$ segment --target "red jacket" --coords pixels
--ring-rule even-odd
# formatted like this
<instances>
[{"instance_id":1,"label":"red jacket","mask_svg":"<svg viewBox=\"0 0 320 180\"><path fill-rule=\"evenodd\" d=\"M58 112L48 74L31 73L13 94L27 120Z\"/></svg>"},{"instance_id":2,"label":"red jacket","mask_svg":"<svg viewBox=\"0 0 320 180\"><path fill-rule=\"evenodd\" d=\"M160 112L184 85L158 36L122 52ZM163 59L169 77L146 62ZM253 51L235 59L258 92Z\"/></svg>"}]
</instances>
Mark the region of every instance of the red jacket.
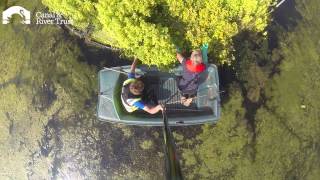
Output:
<instances>
[{"instance_id":1,"label":"red jacket","mask_svg":"<svg viewBox=\"0 0 320 180\"><path fill-rule=\"evenodd\" d=\"M205 64L201 63L197 65L193 65L192 61L189 59L186 61L186 66L189 71L198 73L203 72L206 68Z\"/></svg>"}]
</instances>

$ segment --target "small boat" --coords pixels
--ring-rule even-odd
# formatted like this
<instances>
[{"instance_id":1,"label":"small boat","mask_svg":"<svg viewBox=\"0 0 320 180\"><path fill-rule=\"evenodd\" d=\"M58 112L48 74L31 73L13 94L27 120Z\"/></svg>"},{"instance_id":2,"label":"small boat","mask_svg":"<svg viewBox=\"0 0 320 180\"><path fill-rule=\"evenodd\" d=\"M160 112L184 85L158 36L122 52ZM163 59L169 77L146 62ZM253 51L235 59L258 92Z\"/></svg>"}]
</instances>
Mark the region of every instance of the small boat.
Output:
<instances>
[{"instance_id":1,"label":"small boat","mask_svg":"<svg viewBox=\"0 0 320 180\"><path fill-rule=\"evenodd\" d=\"M151 90L161 104L165 104L168 118L168 124L171 126L196 125L196 124L213 123L217 122L220 116L220 105L219 82L217 67L213 64L207 64L207 69L200 74L201 83L197 92L197 95L189 107L183 106L180 101L181 96L177 86L176 77L180 76L182 72L182 67L180 66L171 70L168 72L161 71L154 67L142 66L138 66L136 69L136 73L141 75L146 88L145 89ZM108 68L102 69L99 73L99 90L97 111L97 115L100 120L131 125L156 126L163 126L163 122L161 113L159 113L152 115L142 111L136 111L132 113L128 113L124 108L121 102L121 92L122 84L127 78L126 73L130 73L130 66L121 66L119 67Z\"/></svg>"}]
</instances>

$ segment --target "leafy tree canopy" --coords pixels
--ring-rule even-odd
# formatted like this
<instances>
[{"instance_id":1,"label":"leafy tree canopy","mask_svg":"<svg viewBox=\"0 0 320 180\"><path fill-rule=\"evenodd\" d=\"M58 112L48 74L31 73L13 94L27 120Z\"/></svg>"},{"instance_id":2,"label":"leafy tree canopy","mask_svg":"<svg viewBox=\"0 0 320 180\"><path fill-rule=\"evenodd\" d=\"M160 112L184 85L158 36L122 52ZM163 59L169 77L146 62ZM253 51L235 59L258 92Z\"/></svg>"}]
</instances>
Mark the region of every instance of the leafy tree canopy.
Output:
<instances>
[{"instance_id":1,"label":"leafy tree canopy","mask_svg":"<svg viewBox=\"0 0 320 180\"><path fill-rule=\"evenodd\" d=\"M73 20L75 26L83 30L90 25L95 27L91 36L98 41L122 49L127 56L137 56L143 63L151 65L166 66L172 64L175 58L175 46L186 49L193 49L198 48L204 43L208 43L210 52L222 63L229 62L232 46L232 42L231 38L244 29L259 32L263 31L267 24L268 20L268 13L274 0L207 0L203 1L193 0L188 1L176 0L124 0L120 1L114 0L105 1L83 0L43 0L41 1L53 11L61 13Z\"/></svg>"}]
</instances>

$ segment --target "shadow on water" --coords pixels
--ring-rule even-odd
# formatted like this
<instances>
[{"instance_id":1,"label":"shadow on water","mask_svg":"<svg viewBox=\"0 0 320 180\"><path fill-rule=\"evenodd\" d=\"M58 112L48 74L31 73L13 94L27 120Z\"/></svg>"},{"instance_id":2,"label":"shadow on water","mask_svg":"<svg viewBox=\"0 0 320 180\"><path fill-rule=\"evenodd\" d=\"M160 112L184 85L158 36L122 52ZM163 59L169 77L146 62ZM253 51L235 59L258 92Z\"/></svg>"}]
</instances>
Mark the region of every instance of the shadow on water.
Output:
<instances>
[{"instance_id":1,"label":"shadow on water","mask_svg":"<svg viewBox=\"0 0 320 180\"><path fill-rule=\"evenodd\" d=\"M120 52L115 51L108 49L104 49L95 47L91 45L89 45L82 39L77 39L81 52L82 52L82 56L80 60L83 61L87 62L89 65L93 65L99 69L101 69L104 67L111 67L127 65L131 64L132 62L125 58L122 58Z\"/></svg>"},{"instance_id":2,"label":"shadow on water","mask_svg":"<svg viewBox=\"0 0 320 180\"><path fill-rule=\"evenodd\" d=\"M272 13L273 20L269 26L267 27L268 33L268 42L270 50L274 49L279 48L279 43L278 45L279 39L279 32L286 31L292 31L298 24L298 23L302 18L302 17L295 7L295 1L293 0L287 0Z\"/></svg>"},{"instance_id":3,"label":"shadow on water","mask_svg":"<svg viewBox=\"0 0 320 180\"><path fill-rule=\"evenodd\" d=\"M39 89L35 96L32 99L32 103L35 107L41 111L43 111L50 107L54 102L57 98L57 96L55 93L56 89L51 81L45 81Z\"/></svg>"},{"instance_id":4,"label":"shadow on water","mask_svg":"<svg viewBox=\"0 0 320 180\"><path fill-rule=\"evenodd\" d=\"M42 138L38 143L38 144L40 148L40 152L42 156L47 157L49 156L49 154L53 153L53 160L51 169L52 173L52 178L56 180L58 173L59 175L59 169L61 166L63 160L60 156L63 150L63 142L61 138L61 130L64 128L62 123L58 118L56 115L53 115L52 119L50 119L44 128L44 134Z\"/></svg>"},{"instance_id":5,"label":"shadow on water","mask_svg":"<svg viewBox=\"0 0 320 180\"><path fill-rule=\"evenodd\" d=\"M271 17L272 15L273 21L267 26L266 30L268 31L268 44L269 56L275 50L279 49L279 37L281 37L281 32L286 31L292 31L298 24L298 22L303 18L297 10L295 6L296 4L294 0L287 0L285 2L272 12ZM220 89L225 92L221 94L222 104L228 101L229 95L228 89L232 83L236 83L240 81L237 78L237 74L239 73L234 67L225 65L218 66L219 73ZM275 73L279 72L278 66L280 65L282 56L278 53L278 57L274 59L268 59L264 61L273 61L266 66L273 65L273 73L270 74L269 78L271 78ZM243 40L239 42L234 42L235 46L239 46L243 47ZM241 36L245 32L239 32L235 37ZM255 53L259 53L258 45ZM257 59L257 61L259 64L261 60ZM236 63L241 63L240 61ZM239 59L236 60L239 61ZM242 52L237 52L240 53Z\"/></svg>"},{"instance_id":6,"label":"shadow on water","mask_svg":"<svg viewBox=\"0 0 320 180\"><path fill-rule=\"evenodd\" d=\"M233 67L225 64L223 65L218 66L219 79L220 87L219 87L221 94L220 92L221 99L221 103L223 104L228 101L229 97L229 93L228 90L231 84L235 82L236 80L236 73Z\"/></svg>"},{"instance_id":7,"label":"shadow on water","mask_svg":"<svg viewBox=\"0 0 320 180\"><path fill-rule=\"evenodd\" d=\"M104 67L112 67L119 66L128 65L132 63L129 59L123 56L122 57L121 51L114 50L105 48L97 47L86 42L86 40L75 35L70 32L67 28L63 26L58 26L62 29L64 38L68 40L74 41L75 45L76 43L80 49L81 53L79 59L81 62L85 62L89 65L95 66L98 71Z\"/></svg>"},{"instance_id":8,"label":"shadow on water","mask_svg":"<svg viewBox=\"0 0 320 180\"><path fill-rule=\"evenodd\" d=\"M276 9L275 10L272 15L274 19L274 22L280 25L288 31L292 31L291 30L298 25L298 21L302 19L302 17L295 7L296 5L295 0L287 0L280 6Z\"/></svg>"}]
</instances>

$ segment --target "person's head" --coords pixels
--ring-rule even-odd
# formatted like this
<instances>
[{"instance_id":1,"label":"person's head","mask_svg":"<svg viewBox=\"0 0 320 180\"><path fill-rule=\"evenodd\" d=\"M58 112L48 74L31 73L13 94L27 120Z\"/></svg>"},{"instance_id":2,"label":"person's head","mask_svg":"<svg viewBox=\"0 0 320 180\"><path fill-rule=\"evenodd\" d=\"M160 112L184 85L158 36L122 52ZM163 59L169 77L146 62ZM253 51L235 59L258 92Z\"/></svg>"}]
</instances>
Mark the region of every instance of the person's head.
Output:
<instances>
[{"instance_id":1,"label":"person's head","mask_svg":"<svg viewBox=\"0 0 320 180\"><path fill-rule=\"evenodd\" d=\"M191 53L190 59L193 63L194 64L196 65L202 63L203 62L202 57L202 55L201 50L196 50L192 51L192 55Z\"/></svg>"},{"instance_id":2,"label":"person's head","mask_svg":"<svg viewBox=\"0 0 320 180\"><path fill-rule=\"evenodd\" d=\"M140 80L137 80L133 81L131 84L130 82L129 88L130 92L135 95L141 95L144 88L144 83Z\"/></svg>"}]
</instances>

